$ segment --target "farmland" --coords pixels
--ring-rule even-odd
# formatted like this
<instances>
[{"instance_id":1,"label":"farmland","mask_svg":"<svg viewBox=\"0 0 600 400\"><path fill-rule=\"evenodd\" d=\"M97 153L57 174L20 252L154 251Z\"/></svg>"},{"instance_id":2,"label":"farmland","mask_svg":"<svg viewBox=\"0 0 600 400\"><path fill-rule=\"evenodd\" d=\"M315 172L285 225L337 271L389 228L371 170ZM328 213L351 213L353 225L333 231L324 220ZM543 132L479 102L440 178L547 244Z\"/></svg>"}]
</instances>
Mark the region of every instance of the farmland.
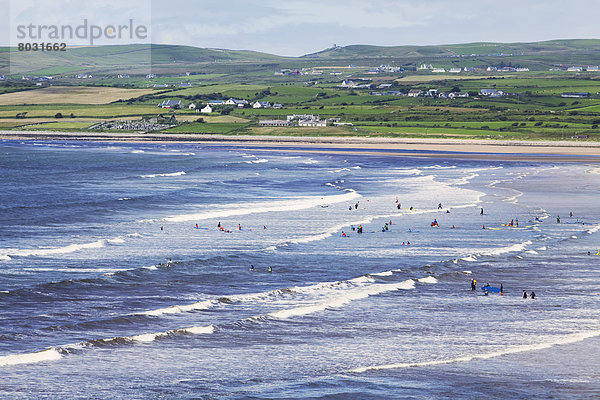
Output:
<instances>
[{"instance_id":1,"label":"farmland","mask_svg":"<svg viewBox=\"0 0 600 400\"><path fill-rule=\"evenodd\" d=\"M119 46L80 49L61 66L48 63L43 71L63 74L37 86L16 76L0 83L0 129L84 130L99 121L151 119L175 116L177 125L163 132L292 135L349 135L395 137L400 136L548 140L600 140L600 71L572 72L553 66L566 59L572 64L592 61L599 41L554 41L543 44L544 54L521 51L519 56L501 58L497 55L449 58L448 53L489 50L490 47L515 50L515 45L470 44L421 48L354 46L298 58L280 57L251 52L219 51L173 46L152 47L153 75L137 69L146 47L129 46L127 52ZM284 119L291 114L314 114L324 119L337 118L346 125L315 128L285 127L259 127L260 119ZM436 74L416 68L422 62L432 62L442 66L483 66L495 63L526 66L531 70L523 72L474 69L456 74ZM224 105L216 105L210 114L199 113L190 103L201 109L211 100L225 100L229 98L242 99L250 103L243 108ZM94 78L75 79L71 71L75 71L73 61L86 59L86 66L93 65ZM369 58L378 51L390 64L403 66L375 72L367 64L382 61ZM180 109L161 109L156 106L164 100L180 100L184 107ZM282 108L253 108L249 105L257 101L282 104ZM501 91L502 95L495 97L481 96L481 89ZM588 93L582 97L561 97L564 92ZM446 98L439 93L463 93L466 97ZM113 65L108 65L103 58L116 53ZM420 96L405 96L409 90L421 90ZM359 57L360 65L349 67ZM340 87L342 81L351 82L345 87ZM30 65L40 66L41 61L37 60Z\"/></svg>"}]
</instances>

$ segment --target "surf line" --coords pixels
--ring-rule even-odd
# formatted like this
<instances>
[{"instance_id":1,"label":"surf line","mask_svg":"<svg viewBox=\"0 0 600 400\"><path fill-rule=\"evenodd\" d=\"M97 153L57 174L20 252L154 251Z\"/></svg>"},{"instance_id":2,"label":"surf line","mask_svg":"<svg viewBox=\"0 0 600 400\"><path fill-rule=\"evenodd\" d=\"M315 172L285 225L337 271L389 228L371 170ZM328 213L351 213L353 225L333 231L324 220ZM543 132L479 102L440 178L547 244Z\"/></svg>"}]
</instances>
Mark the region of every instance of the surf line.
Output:
<instances>
[{"instance_id":1,"label":"surf line","mask_svg":"<svg viewBox=\"0 0 600 400\"><path fill-rule=\"evenodd\" d=\"M463 362L468 362L474 360L483 360L517 353L541 350L550 348L559 345L570 344L582 341L594 337L600 336L600 330L579 332L562 336L558 339L549 342L511 347L493 352L482 354L478 354L459 357L451 359L427 361L425 362L412 362L406 363L388 364L376 366L360 367L347 371L353 373L362 373L374 370L401 369L408 368L433 366L447 364Z\"/></svg>"},{"instance_id":2,"label":"surf line","mask_svg":"<svg viewBox=\"0 0 600 400\"><path fill-rule=\"evenodd\" d=\"M41 351L29 353L16 354L4 356L0 356L0 367L60 360L62 357L76 351L91 347L110 345L145 343L152 342L156 340L177 335L188 335L211 334L215 332L215 325L209 325L207 326L201 326L175 329L163 332L142 334L131 336L115 337L107 339L96 339L78 343L51 347Z\"/></svg>"}]
</instances>

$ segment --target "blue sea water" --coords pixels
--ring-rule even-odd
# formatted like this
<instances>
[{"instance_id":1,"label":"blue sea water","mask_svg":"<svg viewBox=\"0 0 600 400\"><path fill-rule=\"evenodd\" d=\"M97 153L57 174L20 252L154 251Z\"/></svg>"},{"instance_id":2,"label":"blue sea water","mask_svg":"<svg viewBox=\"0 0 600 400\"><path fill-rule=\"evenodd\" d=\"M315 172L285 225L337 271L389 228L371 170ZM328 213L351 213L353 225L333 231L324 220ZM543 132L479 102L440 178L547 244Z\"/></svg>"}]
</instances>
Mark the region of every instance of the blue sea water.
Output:
<instances>
[{"instance_id":1,"label":"blue sea water","mask_svg":"<svg viewBox=\"0 0 600 400\"><path fill-rule=\"evenodd\" d=\"M314 154L291 148L270 149L198 144L143 144L0 141L0 334L0 397L15 399L60 398L263 399L267 398L380 399L481 398L495 392L503 398L598 398L600 394L600 255L600 177L598 164L494 161L356 154ZM480 290L485 283L505 289L502 296ZM522 299L522 291L536 291L536 299ZM470 291L470 279L477 279L477 291Z\"/></svg>"}]
</instances>

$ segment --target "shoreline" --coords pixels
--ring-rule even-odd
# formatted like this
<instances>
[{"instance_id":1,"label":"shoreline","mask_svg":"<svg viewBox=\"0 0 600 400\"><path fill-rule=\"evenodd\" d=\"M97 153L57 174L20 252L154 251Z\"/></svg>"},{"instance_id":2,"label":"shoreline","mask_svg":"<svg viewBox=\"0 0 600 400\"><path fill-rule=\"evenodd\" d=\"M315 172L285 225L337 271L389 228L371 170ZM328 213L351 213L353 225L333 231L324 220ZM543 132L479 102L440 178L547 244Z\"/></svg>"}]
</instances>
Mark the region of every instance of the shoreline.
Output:
<instances>
[{"instance_id":1,"label":"shoreline","mask_svg":"<svg viewBox=\"0 0 600 400\"><path fill-rule=\"evenodd\" d=\"M140 143L166 142L175 143L197 143L249 147L267 147L262 151L299 151L307 153L352 154L418 157L456 158L503 160L600 163L600 142L536 141L457 139L404 138L355 137L267 136L206 134L170 134L71 132L41 131L0 131L0 140L38 140L42 141L55 140Z\"/></svg>"}]
</instances>

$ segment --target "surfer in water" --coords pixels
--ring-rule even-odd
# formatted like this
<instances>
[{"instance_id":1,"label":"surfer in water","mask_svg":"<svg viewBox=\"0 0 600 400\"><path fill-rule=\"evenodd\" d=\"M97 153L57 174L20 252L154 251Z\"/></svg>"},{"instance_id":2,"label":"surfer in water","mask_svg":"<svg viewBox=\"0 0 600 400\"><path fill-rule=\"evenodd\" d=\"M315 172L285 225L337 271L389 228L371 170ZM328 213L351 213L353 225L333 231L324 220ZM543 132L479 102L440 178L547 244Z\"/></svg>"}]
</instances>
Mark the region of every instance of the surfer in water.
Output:
<instances>
[{"instance_id":1,"label":"surfer in water","mask_svg":"<svg viewBox=\"0 0 600 400\"><path fill-rule=\"evenodd\" d=\"M249 270L252 271L254 271L255 270L254 265L251 265Z\"/></svg>"},{"instance_id":2,"label":"surfer in water","mask_svg":"<svg viewBox=\"0 0 600 400\"><path fill-rule=\"evenodd\" d=\"M523 292L522 298L525 299L528 297L527 294L527 293L524 289Z\"/></svg>"},{"instance_id":3,"label":"surfer in water","mask_svg":"<svg viewBox=\"0 0 600 400\"><path fill-rule=\"evenodd\" d=\"M530 297L531 299L535 299L536 296L534 291L531 291Z\"/></svg>"},{"instance_id":4,"label":"surfer in water","mask_svg":"<svg viewBox=\"0 0 600 400\"><path fill-rule=\"evenodd\" d=\"M482 207L480 210L480 215L483 215L484 213L484 211Z\"/></svg>"},{"instance_id":5,"label":"surfer in water","mask_svg":"<svg viewBox=\"0 0 600 400\"><path fill-rule=\"evenodd\" d=\"M268 272L270 272L271 274L272 270L272 266L269 266L268 268Z\"/></svg>"}]
</instances>

